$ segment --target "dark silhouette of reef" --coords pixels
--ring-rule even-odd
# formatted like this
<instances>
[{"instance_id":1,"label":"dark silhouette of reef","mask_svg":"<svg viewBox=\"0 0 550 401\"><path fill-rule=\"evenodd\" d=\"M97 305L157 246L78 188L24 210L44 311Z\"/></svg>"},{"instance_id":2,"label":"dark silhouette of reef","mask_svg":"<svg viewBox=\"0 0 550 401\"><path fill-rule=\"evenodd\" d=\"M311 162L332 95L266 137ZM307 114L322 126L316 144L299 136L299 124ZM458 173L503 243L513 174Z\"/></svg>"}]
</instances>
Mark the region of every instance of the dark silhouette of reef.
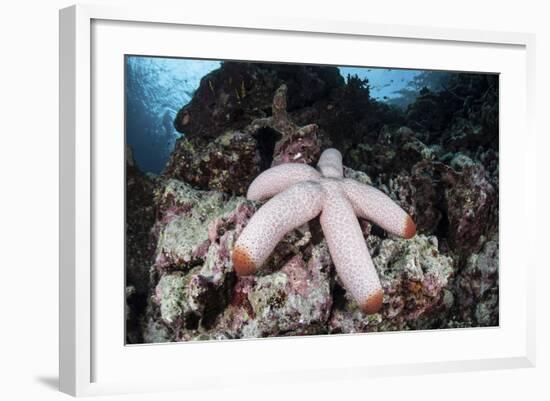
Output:
<instances>
[{"instance_id":1,"label":"dark silhouette of reef","mask_svg":"<svg viewBox=\"0 0 550 401\"><path fill-rule=\"evenodd\" d=\"M126 214L125 218L126 228L126 250L125 254L126 272L126 326L127 340L130 344L143 342L143 338L140 319L144 315L150 290L149 268L152 262L152 257L154 253L154 245L151 240L151 229L155 221L155 207L153 193L155 186L155 181L141 172L135 163L131 149L126 147Z\"/></svg>"},{"instance_id":2,"label":"dark silhouette of reef","mask_svg":"<svg viewBox=\"0 0 550 401\"><path fill-rule=\"evenodd\" d=\"M191 102L180 109L173 124L182 134L161 176L152 178L140 173L128 158L127 175L127 341L133 343L291 335L488 326L498 325L498 75L450 73L441 83L441 90L420 89L416 100L404 109L373 100L368 82L353 76L344 81L337 67L227 62L203 78ZM344 154L345 175L375 186L384 191L412 215L417 225L418 236L409 241L390 237L380 228L362 222L365 236L385 292L384 305L380 314L364 316L340 286L316 219L286 236L276 249L262 274L255 277L236 278L231 262L232 244L260 204L242 198L251 182L262 170L284 162L315 164L322 149L334 146Z\"/></svg>"}]
</instances>

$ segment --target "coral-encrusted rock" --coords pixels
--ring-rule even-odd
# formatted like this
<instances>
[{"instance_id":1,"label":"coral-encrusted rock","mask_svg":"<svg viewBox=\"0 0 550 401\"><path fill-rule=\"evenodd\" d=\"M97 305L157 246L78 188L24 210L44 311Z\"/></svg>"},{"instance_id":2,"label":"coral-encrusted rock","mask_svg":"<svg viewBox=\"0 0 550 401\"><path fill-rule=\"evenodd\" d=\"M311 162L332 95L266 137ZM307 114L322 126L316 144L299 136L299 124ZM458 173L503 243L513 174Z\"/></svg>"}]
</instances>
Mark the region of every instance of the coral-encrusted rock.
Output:
<instances>
[{"instance_id":1,"label":"coral-encrusted rock","mask_svg":"<svg viewBox=\"0 0 550 401\"><path fill-rule=\"evenodd\" d=\"M418 231L428 234L435 234L442 217L442 200L445 188L440 182L439 176L445 173L445 166L435 161L440 153L439 146L427 146L417 138L418 135L407 127L402 127L396 130L384 127L375 141L362 143L350 151L348 158L352 167L366 172L375 179L374 185L385 192L413 217Z\"/></svg>"},{"instance_id":2,"label":"coral-encrusted rock","mask_svg":"<svg viewBox=\"0 0 550 401\"><path fill-rule=\"evenodd\" d=\"M153 304L149 311L149 319L162 321L173 332L171 340L179 340L184 329L195 330L199 325L207 327L212 323L212 319L224 308L229 299L234 279L231 258L231 250L236 237L242 229L244 224L255 210L245 199L237 197L230 198L219 192L198 191L183 183L169 179L157 194L158 219L154 229L157 240L153 279L155 287L152 299ZM157 338L158 326L149 321L146 330L147 336Z\"/></svg>"},{"instance_id":3,"label":"coral-encrusted rock","mask_svg":"<svg viewBox=\"0 0 550 401\"><path fill-rule=\"evenodd\" d=\"M473 252L477 252L486 240L497 228L498 215L498 194L483 166L464 155L458 154L450 162L451 166L441 162L424 159L416 163L409 172L403 171L384 179L377 177L376 185L396 201L413 216L418 231L427 234L435 234L442 241L445 249L459 255L467 257Z\"/></svg>"},{"instance_id":4,"label":"coral-encrusted rock","mask_svg":"<svg viewBox=\"0 0 550 401\"><path fill-rule=\"evenodd\" d=\"M275 93L273 100L271 117L254 120L246 130L251 133L265 131L267 129L273 131L280 138L275 144L273 152L273 159L272 166L289 162L310 164L316 161L320 154L320 144L317 137L318 126L315 124L310 124L300 127L290 120L287 111L287 85L281 85Z\"/></svg>"},{"instance_id":5,"label":"coral-encrusted rock","mask_svg":"<svg viewBox=\"0 0 550 401\"><path fill-rule=\"evenodd\" d=\"M240 195L245 194L249 183L259 174L261 162L257 140L250 134L237 131L227 131L210 143L206 143L200 138L191 139L183 138L179 139L163 173L164 176L187 182L198 189L215 190Z\"/></svg>"},{"instance_id":6,"label":"coral-encrusted rock","mask_svg":"<svg viewBox=\"0 0 550 401\"><path fill-rule=\"evenodd\" d=\"M344 80L336 67L275 64L224 62L220 68L205 76L202 80L190 103L183 107L178 113L174 122L175 129L189 137L201 136L208 139L215 138L227 130L240 130L257 118L268 117L271 110L273 95L282 84L286 84L289 91L289 106L291 110L307 106L318 100L328 96L333 89L344 86Z\"/></svg>"},{"instance_id":7,"label":"coral-encrusted rock","mask_svg":"<svg viewBox=\"0 0 550 401\"><path fill-rule=\"evenodd\" d=\"M495 230L499 218L495 213L498 206L497 192L490 182L486 172L482 165L476 163L466 165L458 175L457 180L446 192L447 210L450 234L450 240L455 249L460 252L477 251L482 246L483 236Z\"/></svg>"},{"instance_id":8,"label":"coral-encrusted rock","mask_svg":"<svg viewBox=\"0 0 550 401\"><path fill-rule=\"evenodd\" d=\"M240 278L234 290L233 297L230 305L217 324L218 330L223 330L233 338L287 335L319 334L326 332L326 323L329 317L332 305L331 284L331 263L326 243L315 245L309 245L304 254L295 256L287 262L282 264L282 268L264 276ZM307 262L303 260L305 255Z\"/></svg>"},{"instance_id":9,"label":"coral-encrusted rock","mask_svg":"<svg viewBox=\"0 0 550 401\"><path fill-rule=\"evenodd\" d=\"M147 312L143 327L143 341L146 343L160 343L176 341L175 338L174 331L162 321L158 308L150 303L147 308Z\"/></svg>"},{"instance_id":10,"label":"coral-encrusted rock","mask_svg":"<svg viewBox=\"0 0 550 401\"><path fill-rule=\"evenodd\" d=\"M386 176L404 171L410 171L412 166L422 160L435 160L440 149L436 146L429 147L417 138L417 134L407 127L402 127L396 130L384 126L381 130L377 138L360 144L349 152L349 158L350 167L366 172L372 176Z\"/></svg>"},{"instance_id":11,"label":"coral-encrusted rock","mask_svg":"<svg viewBox=\"0 0 550 401\"><path fill-rule=\"evenodd\" d=\"M476 325L483 326L493 326L498 325L499 321L498 301L499 289L498 275L499 257L498 233L493 236L491 240L485 243L480 253L471 255L468 259L466 265L460 272L456 281L457 289L456 289L458 301L461 306L460 310L462 320L469 321Z\"/></svg>"},{"instance_id":12,"label":"coral-encrusted rock","mask_svg":"<svg viewBox=\"0 0 550 401\"><path fill-rule=\"evenodd\" d=\"M137 343L142 341L140 325L140 319L145 310L149 288L149 270L154 250L150 245L150 232L155 220L154 197L153 193L155 185L154 181L140 171L135 163L129 146L126 150L126 171L127 175L126 186L126 273L126 304L127 338L128 343Z\"/></svg>"},{"instance_id":13,"label":"coral-encrusted rock","mask_svg":"<svg viewBox=\"0 0 550 401\"><path fill-rule=\"evenodd\" d=\"M330 333L368 332L373 331L401 330L410 328L418 318L428 315L435 307L440 305L453 270L452 259L439 253L436 237L427 237L423 235L417 235L413 240L393 239L380 240L375 237L369 237L369 245L375 256L373 260L384 290L384 302L381 312L374 315L366 316L357 309L352 301L342 300L334 310L329 323Z\"/></svg>"},{"instance_id":14,"label":"coral-encrusted rock","mask_svg":"<svg viewBox=\"0 0 550 401\"><path fill-rule=\"evenodd\" d=\"M318 159L320 152L320 144L317 134L317 125L311 124L301 127L293 123L287 113L287 85L281 85L274 94L272 105L272 116L265 118L256 119L239 131L228 131L208 144L203 137L182 138L178 141L164 172L163 176L184 181L200 189L215 190L238 195L244 195L250 183L261 171L274 165L288 162L301 163L312 163Z\"/></svg>"},{"instance_id":15,"label":"coral-encrusted rock","mask_svg":"<svg viewBox=\"0 0 550 401\"><path fill-rule=\"evenodd\" d=\"M456 282L449 281L456 275L457 263L440 252L436 237L419 235L410 240L383 238L370 234L366 239L384 290L384 303L380 314L365 315L339 285L325 241L315 220L289 233L279 244L258 275L238 278L233 271L231 253L235 240L259 206L240 197L232 197L213 191L198 191L181 182L169 179L157 193L158 220L155 226L157 249L152 278L154 286L144 325L144 340L154 342L227 339L290 335L361 332L449 327L464 327L466 321L470 325L494 325L498 320L497 238L486 244L481 253L470 257ZM370 179L366 174L346 168L346 175L367 183Z\"/></svg>"},{"instance_id":16,"label":"coral-encrusted rock","mask_svg":"<svg viewBox=\"0 0 550 401\"><path fill-rule=\"evenodd\" d=\"M222 193L211 191L198 191L183 183L175 180L168 180L157 194L158 214L158 219L154 229L158 236L158 240L156 244L155 265L158 270L177 269L184 269L203 261L210 246L218 236L211 226L219 217L227 215L227 224L235 224L236 214L252 212L251 208L246 206L244 198L230 198ZM230 248L224 251L229 252Z\"/></svg>"},{"instance_id":17,"label":"coral-encrusted rock","mask_svg":"<svg viewBox=\"0 0 550 401\"><path fill-rule=\"evenodd\" d=\"M126 212L126 239L127 243L126 252L127 276L127 284L133 286L135 291L139 293L145 293L148 287L148 273L152 252L153 251L149 245L150 241L150 231L155 221L154 202L154 191L155 183L147 176L141 172L135 164L130 148L126 148L126 171L127 175L126 188L127 203Z\"/></svg>"},{"instance_id":18,"label":"coral-encrusted rock","mask_svg":"<svg viewBox=\"0 0 550 401\"><path fill-rule=\"evenodd\" d=\"M455 172L448 166L442 163L428 160L421 160L412 167L410 173L403 171L388 179L387 186L383 184L379 186L394 198L400 200L403 208L411 214L417 226L417 231L427 234L436 234L440 237L447 237L449 228L446 222L446 190L450 184L455 182Z\"/></svg>"},{"instance_id":19,"label":"coral-encrusted rock","mask_svg":"<svg viewBox=\"0 0 550 401\"><path fill-rule=\"evenodd\" d=\"M373 185L371 178L364 172L360 171L357 171L347 167L348 166L343 166L343 174L345 178L348 178L353 179L363 184L369 185Z\"/></svg>"},{"instance_id":20,"label":"coral-encrusted rock","mask_svg":"<svg viewBox=\"0 0 550 401\"><path fill-rule=\"evenodd\" d=\"M220 193L195 190L181 182L169 180L157 195L159 215L154 230L158 239L153 278L155 287L145 329L145 337L157 341L177 341L198 338L228 338L323 332L331 309L330 277L331 265L329 254L324 243L314 244L312 233L306 225L288 234L267 262L262 276L236 279L230 257L234 242L256 209L254 204L239 197L229 198Z\"/></svg>"}]
</instances>

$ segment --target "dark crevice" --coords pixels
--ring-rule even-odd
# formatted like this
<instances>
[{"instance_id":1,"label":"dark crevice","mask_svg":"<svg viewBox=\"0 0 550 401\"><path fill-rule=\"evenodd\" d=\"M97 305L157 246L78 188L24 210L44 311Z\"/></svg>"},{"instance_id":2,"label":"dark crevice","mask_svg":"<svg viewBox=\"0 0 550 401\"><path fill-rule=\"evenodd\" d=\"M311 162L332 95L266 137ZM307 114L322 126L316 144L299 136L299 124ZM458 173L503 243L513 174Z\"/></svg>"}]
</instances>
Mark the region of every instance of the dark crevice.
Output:
<instances>
[{"instance_id":1,"label":"dark crevice","mask_svg":"<svg viewBox=\"0 0 550 401\"><path fill-rule=\"evenodd\" d=\"M268 127L264 128L260 128L254 135L257 141L258 146L257 147L260 154L261 161L260 166L261 171L267 170L271 166L273 159L273 155L276 143L283 137L278 131Z\"/></svg>"}]
</instances>

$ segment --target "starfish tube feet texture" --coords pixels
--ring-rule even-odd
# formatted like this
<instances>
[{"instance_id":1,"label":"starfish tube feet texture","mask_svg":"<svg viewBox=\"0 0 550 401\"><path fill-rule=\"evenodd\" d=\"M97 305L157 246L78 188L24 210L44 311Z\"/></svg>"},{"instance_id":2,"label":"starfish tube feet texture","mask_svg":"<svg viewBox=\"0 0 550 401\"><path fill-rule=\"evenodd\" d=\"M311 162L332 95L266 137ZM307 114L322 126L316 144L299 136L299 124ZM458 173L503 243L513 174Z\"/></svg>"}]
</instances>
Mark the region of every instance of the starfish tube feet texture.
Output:
<instances>
[{"instance_id":1,"label":"starfish tube feet texture","mask_svg":"<svg viewBox=\"0 0 550 401\"><path fill-rule=\"evenodd\" d=\"M275 196L262 206L252 217L248 224L240 235L233 251L233 264L237 275L249 275L254 273L265 261L272 252L279 241L290 231L304 224L315 217L321 212L322 204L322 189L318 183L310 181L303 181L291 187Z\"/></svg>"},{"instance_id":2,"label":"starfish tube feet texture","mask_svg":"<svg viewBox=\"0 0 550 401\"><path fill-rule=\"evenodd\" d=\"M356 214L361 218L371 221L393 235L399 236L408 239L412 238L416 233L416 226L412 219L407 213L391 200L391 198L376 188L363 184L351 179L343 179L342 186L347 198L351 203Z\"/></svg>"},{"instance_id":3,"label":"starfish tube feet texture","mask_svg":"<svg viewBox=\"0 0 550 401\"><path fill-rule=\"evenodd\" d=\"M320 173L315 169L307 164L295 163L287 163L278 165L267 170L260 174L251 184L247 192L247 199L252 200L261 200L269 198L285 190L291 186L301 181L316 180L320 179Z\"/></svg>"},{"instance_id":4,"label":"starfish tube feet texture","mask_svg":"<svg viewBox=\"0 0 550 401\"><path fill-rule=\"evenodd\" d=\"M342 158L341 154L337 149L329 148L322 153L319 160L318 167L324 177L331 178L339 178L343 177L343 169Z\"/></svg>"},{"instance_id":5,"label":"starfish tube feet texture","mask_svg":"<svg viewBox=\"0 0 550 401\"><path fill-rule=\"evenodd\" d=\"M325 181L321 184L327 195L320 218L321 227L325 236L331 257L337 273L343 285L351 294L357 303L365 313L376 313L382 305L383 293L379 279L363 237L362 231L352 206L335 182Z\"/></svg>"},{"instance_id":6,"label":"starfish tube feet texture","mask_svg":"<svg viewBox=\"0 0 550 401\"><path fill-rule=\"evenodd\" d=\"M363 236L357 217L369 220L381 227L391 234L410 239L416 234L416 228L412 218L386 195L382 192L374 188L343 177L342 155L335 149L327 149L321 155L316 169L305 164L289 163L279 165L263 172L251 184L248 190L247 198L251 200L262 200L272 197L253 216L238 238L233 251L233 266L238 275L250 275L260 268L286 233L300 226L320 214L320 221L337 274L345 288L365 313L369 314L378 312L383 302L383 290Z\"/></svg>"}]
</instances>

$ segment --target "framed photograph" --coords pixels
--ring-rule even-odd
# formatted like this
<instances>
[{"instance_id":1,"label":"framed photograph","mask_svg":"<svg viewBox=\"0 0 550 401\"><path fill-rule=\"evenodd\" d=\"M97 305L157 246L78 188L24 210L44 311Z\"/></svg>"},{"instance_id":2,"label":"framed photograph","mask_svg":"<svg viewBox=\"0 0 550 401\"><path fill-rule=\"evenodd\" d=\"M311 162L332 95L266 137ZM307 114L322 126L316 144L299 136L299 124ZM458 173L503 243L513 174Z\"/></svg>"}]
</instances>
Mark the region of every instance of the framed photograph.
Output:
<instances>
[{"instance_id":1,"label":"framed photograph","mask_svg":"<svg viewBox=\"0 0 550 401\"><path fill-rule=\"evenodd\" d=\"M75 395L83 395L240 385L242 376L259 383L348 378L359 380L379 375L534 366L534 259L527 233L534 228L534 134L532 127L534 72L534 39L533 35L265 17L229 21L222 16L189 15L152 9L75 6L60 11L60 390Z\"/></svg>"}]
</instances>

